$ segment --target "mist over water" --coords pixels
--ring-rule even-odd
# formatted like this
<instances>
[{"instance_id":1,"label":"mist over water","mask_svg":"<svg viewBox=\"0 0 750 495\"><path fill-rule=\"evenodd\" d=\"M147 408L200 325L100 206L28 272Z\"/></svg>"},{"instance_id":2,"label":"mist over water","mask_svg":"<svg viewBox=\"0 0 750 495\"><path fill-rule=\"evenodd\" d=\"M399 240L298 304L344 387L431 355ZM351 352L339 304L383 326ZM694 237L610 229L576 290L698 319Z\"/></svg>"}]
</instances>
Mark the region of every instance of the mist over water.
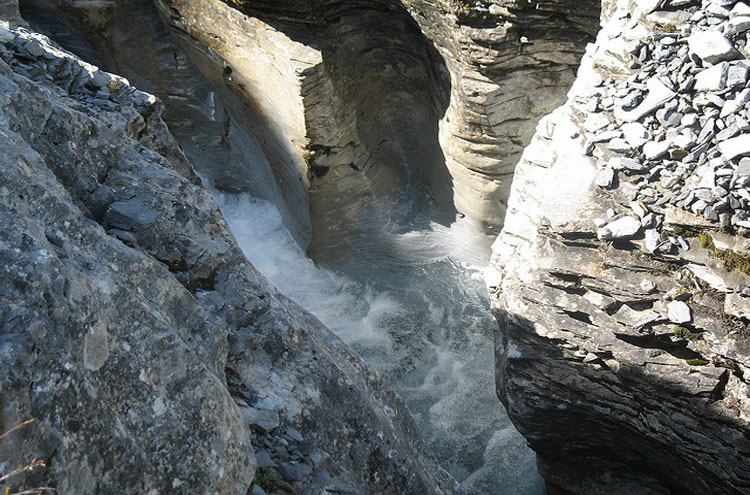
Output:
<instances>
[{"instance_id":1,"label":"mist over water","mask_svg":"<svg viewBox=\"0 0 750 495\"><path fill-rule=\"evenodd\" d=\"M379 370L408 403L424 437L444 466L472 494L490 494L539 495L544 493L543 483L536 470L534 456L511 424L494 392L492 321L481 272L483 254L458 229L432 224L429 228L396 234L384 234L372 239L352 237L348 252L335 253L323 267L307 258L283 224L281 215L273 204L246 194L232 195L214 191L223 213L246 256L280 291L310 311L361 355L365 361Z\"/></svg>"}]
</instances>

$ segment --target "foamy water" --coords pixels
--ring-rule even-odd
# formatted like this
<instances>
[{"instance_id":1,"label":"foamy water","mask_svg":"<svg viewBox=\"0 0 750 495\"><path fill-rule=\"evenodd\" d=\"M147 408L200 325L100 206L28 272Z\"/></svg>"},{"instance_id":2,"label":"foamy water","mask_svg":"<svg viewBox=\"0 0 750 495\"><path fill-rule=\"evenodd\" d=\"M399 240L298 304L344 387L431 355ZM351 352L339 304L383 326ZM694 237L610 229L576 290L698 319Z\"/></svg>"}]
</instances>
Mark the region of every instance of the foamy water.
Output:
<instances>
[{"instance_id":1,"label":"foamy water","mask_svg":"<svg viewBox=\"0 0 750 495\"><path fill-rule=\"evenodd\" d=\"M387 235L364 246L351 246L353 255L341 257L341 261L318 267L305 256L283 224L281 215L271 203L244 195L236 196L214 191L223 213L246 256L280 291L310 311L384 375L407 402L425 438L443 465L473 494L539 495L544 493L543 483L536 470L534 456L511 424L502 406L494 394L492 322L479 267L461 259L472 261L475 257L461 232L435 224L424 230ZM378 246L387 246L388 256L379 257ZM461 249L470 252L462 259Z\"/></svg>"}]
</instances>

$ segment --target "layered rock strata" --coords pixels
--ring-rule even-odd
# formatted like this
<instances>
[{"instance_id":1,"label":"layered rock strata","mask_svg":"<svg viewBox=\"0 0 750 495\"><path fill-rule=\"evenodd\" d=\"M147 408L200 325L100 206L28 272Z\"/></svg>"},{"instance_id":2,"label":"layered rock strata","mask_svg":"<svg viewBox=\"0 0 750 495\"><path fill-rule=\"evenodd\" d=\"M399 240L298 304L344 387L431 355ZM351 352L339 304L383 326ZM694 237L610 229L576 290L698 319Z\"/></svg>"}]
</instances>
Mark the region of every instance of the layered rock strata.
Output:
<instances>
[{"instance_id":1,"label":"layered rock strata","mask_svg":"<svg viewBox=\"0 0 750 495\"><path fill-rule=\"evenodd\" d=\"M213 63L196 63L203 73L218 82L219 72L232 79L227 85L260 112L255 116L285 136L292 150L302 151L307 166L295 161L298 179L309 184L314 237L310 253L320 255L331 250L332 239L341 232L362 233L392 229L426 212L430 218L448 224L457 216L481 230L499 230L508 191L512 171L539 118L562 102L565 89L569 87L585 43L597 30L598 2L551 2L539 5L523 2L466 4L459 2L382 1L362 2L289 2L229 1L225 3L213 2L159 2L165 18L183 38L186 46L198 46L219 56ZM263 136L269 129L253 129ZM295 174L287 167L290 180Z\"/></svg>"},{"instance_id":2,"label":"layered rock strata","mask_svg":"<svg viewBox=\"0 0 750 495\"><path fill-rule=\"evenodd\" d=\"M2 422L7 427L33 416L37 425L2 439L0 456L8 467L35 457L47 461L47 468L13 480L26 486L51 486L61 493L246 493L256 466L251 441L273 451L275 456L259 456L257 481L271 490L324 490L363 493L451 493L454 483L423 451L403 403L376 374L310 315L279 294L247 263L217 208L161 119L161 101L130 86L124 78L104 72L61 50L43 36L3 23L0 33L0 65L3 185L0 189L2 284L0 310L2 325Z\"/></svg>"},{"instance_id":3,"label":"layered rock strata","mask_svg":"<svg viewBox=\"0 0 750 495\"><path fill-rule=\"evenodd\" d=\"M747 286L750 281L746 219L748 212L746 169L750 148L742 137L748 116L744 99L748 90L747 3L732 1L706 1L700 6L685 3L653 2L634 9L622 2L587 53L567 103L543 120L517 168L505 225L493 248L493 259L486 275L499 325L496 335L497 389L513 420L538 455L540 470L552 487L573 493L750 493L748 425L749 400L746 379L750 359Z\"/></svg>"},{"instance_id":4,"label":"layered rock strata","mask_svg":"<svg viewBox=\"0 0 750 495\"><path fill-rule=\"evenodd\" d=\"M564 102L565 93L572 83L586 43L596 35L599 23L599 1L569 2L487 1L467 2L459 0L430 1L403 0L407 7L425 34L440 51L451 75L450 105L440 122L439 140L453 183L455 204L458 211L466 215L467 220L495 233L502 225L513 172L523 150L530 140L539 119Z\"/></svg>"}]
</instances>

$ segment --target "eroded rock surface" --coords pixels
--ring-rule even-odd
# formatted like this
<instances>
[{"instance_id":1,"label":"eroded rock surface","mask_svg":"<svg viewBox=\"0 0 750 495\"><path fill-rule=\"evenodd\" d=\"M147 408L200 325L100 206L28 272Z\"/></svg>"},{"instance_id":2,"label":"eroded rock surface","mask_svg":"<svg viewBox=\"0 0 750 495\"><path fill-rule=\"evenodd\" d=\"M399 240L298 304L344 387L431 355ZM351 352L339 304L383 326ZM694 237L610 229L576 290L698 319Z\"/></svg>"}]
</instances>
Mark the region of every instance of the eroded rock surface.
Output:
<instances>
[{"instance_id":1,"label":"eroded rock surface","mask_svg":"<svg viewBox=\"0 0 750 495\"><path fill-rule=\"evenodd\" d=\"M398 1L346 2L310 1L305 2L221 1L203 2L157 2L164 17L189 47L204 46L196 52L213 51L218 57L196 65L217 83L222 73L227 87L252 107L266 128L256 129L260 137L273 131L291 155L303 156L305 163L290 158L303 184L309 182L311 216L314 234L310 251L313 257L335 249L335 234L357 235L396 228L426 211L431 219L447 224L459 219L483 231L499 229L509 188L512 171L539 118L561 103L571 82L585 43L597 32L598 2L550 2L538 5L524 2L488 3Z\"/></svg>"},{"instance_id":2,"label":"eroded rock surface","mask_svg":"<svg viewBox=\"0 0 750 495\"><path fill-rule=\"evenodd\" d=\"M454 483L423 450L405 406L386 384L321 324L271 287L243 257L211 196L205 190L161 118L163 104L156 98L133 88L125 79L102 71L61 50L43 36L3 24L0 28L0 67L3 183L0 187L2 286L0 307L2 326L2 424L13 425L31 416L39 419L35 427L3 440L0 453L11 466L33 457L48 460L49 469L36 471L18 483L53 486L61 493L246 493L255 471L251 432L259 451L282 445L290 447L288 454L259 458L265 486L297 492L327 490L360 493L451 493Z\"/></svg>"},{"instance_id":3,"label":"eroded rock surface","mask_svg":"<svg viewBox=\"0 0 750 495\"><path fill-rule=\"evenodd\" d=\"M735 140L747 124L746 105L736 103L747 90L747 36L735 19L748 10L746 2L703 2L700 6L678 1L666 11L664 2L639 6L635 11L622 2L588 51L567 103L541 122L517 169L503 233L496 241L487 279L499 328L496 334L497 390L513 420L538 455L540 471L552 486L574 493L750 493L747 367L750 363L745 288L748 284L746 227L747 189L742 159L750 150ZM692 46L706 31L719 41Z\"/></svg>"}]
</instances>

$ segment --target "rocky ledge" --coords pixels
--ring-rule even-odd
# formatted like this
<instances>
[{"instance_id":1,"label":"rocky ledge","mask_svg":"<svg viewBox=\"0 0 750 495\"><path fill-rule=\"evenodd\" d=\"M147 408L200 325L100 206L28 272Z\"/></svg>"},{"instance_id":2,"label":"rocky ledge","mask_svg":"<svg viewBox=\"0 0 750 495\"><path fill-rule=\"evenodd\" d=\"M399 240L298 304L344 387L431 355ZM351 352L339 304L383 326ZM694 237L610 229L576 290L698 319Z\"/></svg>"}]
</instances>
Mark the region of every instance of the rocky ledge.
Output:
<instances>
[{"instance_id":1,"label":"rocky ledge","mask_svg":"<svg viewBox=\"0 0 750 495\"><path fill-rule=\"evenodd\" d=\"M4 474L35 457L47 466L11 479L8 489L46 485L62 493L202 493L243 494L268 492L321 493L452 493L455 482L424 452L406 407L375 371L368 367L317 320L278 293L245 259L220 213L160 117L164 107L158 99L131 86L127 80L89 65L42 36L22 27L13 27L0 21L0 268L0 413L4 430L33 416L37 422L2 439L0 454ZM6 1L3 6L16 14L7 18L17 20L17 7Z\"/></svg>"},{"instance_id":2,"label":"rocky ledge","mask_svg":"<svg viewBox=\"0 0 750 495\"><path fill-rule=\"evenodd\" d=\"M594 44L589 46L566 104L544 119L517 167L503 231L493 246L493 260L486 276L499 326L496 334L497 390L512 419L538 455L539 469L553 491L564 493L703 493L726 494L750 493L750 398L746 379L750 364L750 266L749 115L750 88L748 84L750 8L745 1L618 3L605 11L612 12Z\"/></svg>"}]
</instances>

